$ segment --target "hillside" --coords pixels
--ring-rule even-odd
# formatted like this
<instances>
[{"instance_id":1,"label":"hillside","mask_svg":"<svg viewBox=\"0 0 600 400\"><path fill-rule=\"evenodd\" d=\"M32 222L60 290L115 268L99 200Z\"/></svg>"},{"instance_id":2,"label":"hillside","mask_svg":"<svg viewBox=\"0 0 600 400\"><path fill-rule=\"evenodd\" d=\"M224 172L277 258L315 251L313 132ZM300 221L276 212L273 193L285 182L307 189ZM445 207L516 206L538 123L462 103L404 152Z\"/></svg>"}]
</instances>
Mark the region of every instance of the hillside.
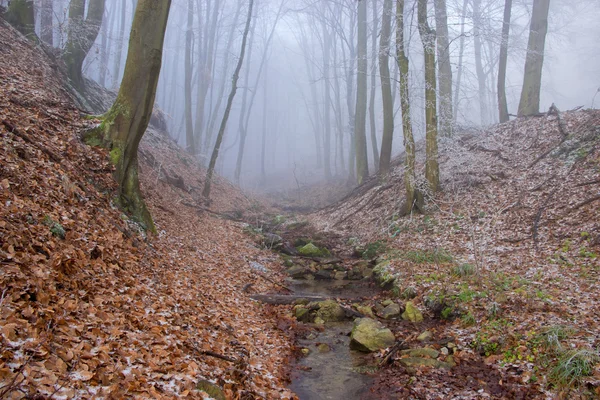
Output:
<instances>
[{"instance_id":1,"label":"hillside","mask_svg":"<svg viewBox=\"0 0 600 400\"><path fill-rule=\"evenodd\" d=\"M212 209L207 210L197 202L204 172L164 134L155 128L149 130L141 147L141 172L142 187L159 230L159 236L147 239L135 224L112 205L112 194L115 188L106 151L86 146L78 139L82 130L93 123L77 108L69 92L61 84L63 77L57 64L0 20L0 264L0 314L2 322L0 338L0 398L119 398L126 397L163 398L208 396L196 388L197 381L208 380L222 386L229 398L288 398L292 395L284 388L285 366L291 343L285 332L277 328L277 317L249 299L242 289L248 282L264 292L271 288L269 281L259 278L250 266L251 260L270 268L274 257L260 249L242 233L242 224L228 220L248 209L262 210L261 206L221 179L214 185Z\"/></svg>"}]
</instances>

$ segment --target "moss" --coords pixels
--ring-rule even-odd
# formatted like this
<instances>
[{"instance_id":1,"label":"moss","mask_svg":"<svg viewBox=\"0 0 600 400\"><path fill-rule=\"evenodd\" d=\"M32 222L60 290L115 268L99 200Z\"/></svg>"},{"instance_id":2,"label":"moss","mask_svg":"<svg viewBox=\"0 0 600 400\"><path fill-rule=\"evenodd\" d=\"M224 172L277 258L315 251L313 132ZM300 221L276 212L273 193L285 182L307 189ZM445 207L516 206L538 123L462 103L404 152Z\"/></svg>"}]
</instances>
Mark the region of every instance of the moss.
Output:
<instances>
[{"instance_id":1,"label":"moss","mask_svg":"<svg viewBox=\"0 0 600 400\"><path fill-rule=\"evenodd\" d=\"M119 161L121 160L122 154L122 149L119 147L115 147L110 151L109 155L111 162L114 165L118 165Z\"/></svg>"}]
</instances>

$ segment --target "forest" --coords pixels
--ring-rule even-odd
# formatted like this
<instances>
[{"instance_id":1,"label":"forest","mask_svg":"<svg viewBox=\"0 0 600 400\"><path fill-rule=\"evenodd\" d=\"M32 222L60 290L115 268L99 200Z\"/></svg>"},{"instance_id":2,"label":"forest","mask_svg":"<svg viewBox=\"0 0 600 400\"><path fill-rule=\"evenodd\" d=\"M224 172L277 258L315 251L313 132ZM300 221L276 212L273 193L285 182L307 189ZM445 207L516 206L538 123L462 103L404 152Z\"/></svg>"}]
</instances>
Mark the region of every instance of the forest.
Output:
<instances>
[{"instance_id":1,"label":"forest","mask_svg":"<svg viewBox=\"0 0 600 400\"><path fill-rule=\"evenodd\" d=\"M598 23L600 7L592 0L0 0L0 399L161 398L248 399L591 399L600 397L599 279L600 275L600 140Z\"/></svg>"}]
</instances>

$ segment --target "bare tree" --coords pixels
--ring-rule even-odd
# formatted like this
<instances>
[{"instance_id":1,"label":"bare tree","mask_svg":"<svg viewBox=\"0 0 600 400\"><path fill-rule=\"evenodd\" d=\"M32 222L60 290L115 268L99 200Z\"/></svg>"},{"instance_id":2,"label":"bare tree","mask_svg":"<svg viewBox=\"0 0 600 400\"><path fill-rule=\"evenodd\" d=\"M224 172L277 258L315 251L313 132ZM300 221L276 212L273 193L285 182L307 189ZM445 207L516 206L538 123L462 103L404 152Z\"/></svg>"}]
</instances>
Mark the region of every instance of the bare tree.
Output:
<instances>
[{"instance_id":1,"label":"bare tree","mask_svg":"<svg viewBox=\"0 0 600 400\"><path fill-rule=\"evenodd\" d=\"M469 0L463 0L463 3L461 15L461 27L459 45L459 56L457 68L457 73L456 84L454 92L454 100L453 104L454 108L454 114L453 118L455 122L457 119L459 107L459 95L461 88L461 83L463 71L463 61L465 45L465 23L467 11Z\"/></svg>"},{"instance_id":2,"label":"bare tree","mask_svg":"<svg viewBox=\"0 0 600 400\"><path fill-rule=\"evenodd\" d=\"M544 56L545 40L548 27L548 17L550 0L534 0L530 26L529 40L525 66L524 71L524 79L518 111L519 116L533 115L539 112L540 95L542 71Z\"/></svg>"},{"instance_id":3,"label":"bare tree","mask_svg":"<svg viewBox=\"0 0 600 400\"><path fill-rule=\"evenodd\" d=\"M392 0L384 0L382 19L382 24L379 51L379 67L381 83L383 114L383 132L381 146L381 156L379 160L379 171L382 175L389 172L391 157L394 126L393 103L390 81L389 59L391 28L391 15L393 11L393 5Z\"/></svg>"},{"instance_id":4,"label":"bare tree","mask_svg":"<svg viewBox=\"0 0 600 400\"><path fill-rule=\"evenodd\" d=\"M186 138L186 149L191 155L196 155L197 151L195 140L193 127L192 104L192 72L193 68L192 57L192 50L194 33L193 32L193 25L194 5L193 0L188 0L187 19L185 42L185 56L184 67L185 81L184 86L185 108L184 112L185 116Z\"/></svg>"},{"instance_id":5,"label":"bare tree","mask_svg":"<svg viewBox=\"0 0 600 400\"><path fill-rule=\"evenodd\" d=\"M362 184L369 174L368 169L368 159L367 154L366 131L367 90L367 11L366 0L362 0L358 2L358 16L357 20L358 24L357 45L357 90L355 120L355 137L357 184Z\"/></svg>"},{"instance_id":6,"label":"bare tree","mask_svg":"<svg viewBox=\"0 0 600 400\"><path fill-rule=\"evenodd\" d=\"M41 40L47 44L52 47L54 46L53 35L53 0L42 0L41 7L40 30L40 36Z\"/></svg>"},{"instance_id":7,"label":"bare tree","mask_svg":"<svg viewBox=\"0 0 600 400\"><path fill-rule=\"evenodd\" d=\"M232 86L216 140L207 171L203 192L203 196L208 199L210 195L212 177L225 131L232 105L237 89L237 83L239 78L239 74L243 63L247 39L251 21L254 0L249 0L249 5L248 14L243 35L239 59L232 79Z\"/></svg>"},{"instance_id":8,"label":"bare tree","mask_svg":"<svg viewBox=\"0 0 600 400\"><path fill-rule=\"evenodd\" d=\"M499 60L499 64L497 88L499 113L499 121L502 123L509 121L509 116L507 103L505 83L506 83L506 74L508 51L508 44L510 28L512 0L505 0L502 34Z\"/></svg>"},{"instance_id":9,"label":"bare tree","mask_svg":"<svg viewBox=\"0 0 600 400\"><path fill-rule=\"evenodd\" d=\"M377 86L376 81L376 73L378 53L377 43L378 31L378 17L379 19L378 11L377 0L372 0L373 18L371 30L373 31L371 36L372 40L371 45L372 51L371 64L372 62L371 71L370 93L369 108L369 120L371 144L375 169L377 169L379 165L379 157L376 132L375 103L375 98Z\"/></svg>"},{"instance_id":10,"label":"bare tree","mask_svg":"<svg viewBox=\"0 0 600 400\"><path fill-rule=\"evenodd\" d=\"M440 117L440 132L442 136L451 136L453 127L452 92L452 73L450 61L449 40L446 0L434 0L437 41L438 69L439 93Z\"/></svg>"}]
</instances>

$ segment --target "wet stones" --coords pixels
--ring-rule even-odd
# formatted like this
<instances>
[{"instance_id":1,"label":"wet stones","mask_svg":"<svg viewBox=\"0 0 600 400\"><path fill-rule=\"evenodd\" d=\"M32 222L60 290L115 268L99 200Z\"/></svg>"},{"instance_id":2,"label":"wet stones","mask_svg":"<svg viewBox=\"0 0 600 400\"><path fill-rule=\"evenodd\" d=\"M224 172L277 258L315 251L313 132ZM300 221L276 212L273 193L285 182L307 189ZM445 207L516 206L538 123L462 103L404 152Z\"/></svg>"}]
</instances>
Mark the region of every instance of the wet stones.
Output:
<instances>
[{"instance_id":1,"label":"wet stones","mask_svg":"<svg viewBox=\"0 0 600 400\"><path fill-rule=\"evenodd\" d=\"M351 339L350 346L352 349L364 352L371 352L390 347L395 343L395 337L393 333L380 322L369 318L359 318L354 321L354 326L351 333Z\"/></svg>"}]
</instances>

